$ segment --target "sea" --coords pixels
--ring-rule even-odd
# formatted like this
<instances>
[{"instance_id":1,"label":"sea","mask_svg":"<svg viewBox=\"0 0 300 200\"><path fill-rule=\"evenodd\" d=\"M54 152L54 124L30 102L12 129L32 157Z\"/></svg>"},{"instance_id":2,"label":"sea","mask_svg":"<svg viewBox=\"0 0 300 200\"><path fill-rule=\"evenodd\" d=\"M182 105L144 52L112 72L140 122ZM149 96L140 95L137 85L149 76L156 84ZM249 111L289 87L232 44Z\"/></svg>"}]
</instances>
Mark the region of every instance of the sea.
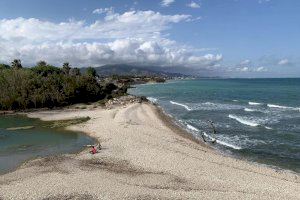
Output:
<instances>
[{"instance_id":1,"label":"sea","mask_svg":"<svg viewBox=\"0 0 300 200\"><path fill-rule=\"evenodd\" d=\"M129 93L140 96L146 96L149 100L158 105L180 125L200 140L204 140L215 149L225 154L244 159L253 162L270 166L279 170L286 169L298 173L300 172L300 79L294 79L206 79L184 80L171 80L161 84L149 84L137 85L129 90Z\"/></svg>"},{"instance_id":2,"label":"sea","mask_svg":"<svg viewBox=\"0 0 300 200\"><path fill-rule=\"evenodd\" d=\"M12 115L10 116L0 116L0 174L8 173L14 170L23 163L29 160L41 157L53 156L70 153L77 153L86 147L83 146L94 143L94 139L82 133L67 131L61 128L51 128L51 122L44 122L37 119L31 119L24 116ZM32 126L34 127L30 129L24 129L14 130L10 128Z\"/></svg>"}]
</instances>

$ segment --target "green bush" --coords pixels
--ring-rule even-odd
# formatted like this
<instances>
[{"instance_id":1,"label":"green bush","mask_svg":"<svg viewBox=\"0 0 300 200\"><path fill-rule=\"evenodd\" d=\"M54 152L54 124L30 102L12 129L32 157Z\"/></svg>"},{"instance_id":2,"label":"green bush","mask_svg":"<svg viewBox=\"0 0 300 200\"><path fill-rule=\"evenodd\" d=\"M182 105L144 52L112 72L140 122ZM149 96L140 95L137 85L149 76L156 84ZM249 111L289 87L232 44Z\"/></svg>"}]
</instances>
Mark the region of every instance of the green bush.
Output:
<instances>
[{"instance_id":1,"label":"green bush","mask_svg":"<svg viewBox=\"0 0 300 200\"><path fill-rule=\"evenodd\" d=\"M0 77L0 110L20 110L34 108L40 108L45 107L50 108L69 105L77 103L95 102L111 96L112 91L117 88L114 84L110 84L103 86L100 85L94 76L88 75L80 75L80 73L69 73L69 65L65 64L63 69L48 65L44 62L41 61L36 67L30 68L22 68L18 67L10 68L1 64ZM21 62L17 61L15 65Z\"/></svg>"}]
</instances>

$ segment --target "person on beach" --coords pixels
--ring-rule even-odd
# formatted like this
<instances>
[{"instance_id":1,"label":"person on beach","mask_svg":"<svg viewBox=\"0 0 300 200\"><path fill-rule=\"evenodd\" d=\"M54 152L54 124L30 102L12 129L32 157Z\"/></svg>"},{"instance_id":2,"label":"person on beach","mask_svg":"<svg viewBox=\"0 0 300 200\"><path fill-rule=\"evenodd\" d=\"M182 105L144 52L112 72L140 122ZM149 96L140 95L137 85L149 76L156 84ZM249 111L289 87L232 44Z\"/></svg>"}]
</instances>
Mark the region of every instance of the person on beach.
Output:
<instances>
[{"instance_id":1,"label":"person on beach","mask_svg":"<svg viewBox=\"0 0 300 200\"><path fill-rule=\"evenodd\" d=\"M214 127L214 122L210 120L207 121L209 122L211 127L213 130L213 135L214 137L212 141L211 141L213 144L216 143L216 139L215 139L217 131L216 130L215 125Z\"/></svg>"},{"instance_id":2,"label":"person on beach","mask_svg":"<svg viewBox=\"0 0 300 200\"><path fill-rule=\"evenodd\" d=\"M92 149L90 151L91 154L96 154L97 152L97 148L96 150L95 146L92 146Z\"/></svg>"}]
</instances>

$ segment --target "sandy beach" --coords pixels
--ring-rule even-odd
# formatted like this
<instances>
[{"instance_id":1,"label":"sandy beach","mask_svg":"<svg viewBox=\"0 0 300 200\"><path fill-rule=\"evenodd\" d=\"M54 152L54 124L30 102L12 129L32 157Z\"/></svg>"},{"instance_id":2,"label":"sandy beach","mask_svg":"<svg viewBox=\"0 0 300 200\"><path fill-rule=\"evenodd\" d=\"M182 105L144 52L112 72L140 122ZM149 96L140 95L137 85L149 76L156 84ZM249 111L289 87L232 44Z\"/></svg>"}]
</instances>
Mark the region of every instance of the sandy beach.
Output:
<instances>
[{"instance_id":1,"label":"sandy beach","mask_svg":"<svg viewBox=\"0 0 300 200\"><path fill-rule=\"evenodd\" d=\"M88 148L76 155L67 155L38 159L28 162L19 167L16 171L0 176L0 199L127 199L282 199L300 199L300 176L287 171L280 171L261 165L251 163L222 155L204 144L198 142L171 122L170 118L163 115L157 107L149 103L133 103L109 109L100 108L53 111L45 111L30 113L28 117L39 118L47 121L69 119L80 117L90 117L89 122L68 127L69 130L82 131L98 140L104 148L97 154L91 155Z\"/></svg>"}]
</instances>

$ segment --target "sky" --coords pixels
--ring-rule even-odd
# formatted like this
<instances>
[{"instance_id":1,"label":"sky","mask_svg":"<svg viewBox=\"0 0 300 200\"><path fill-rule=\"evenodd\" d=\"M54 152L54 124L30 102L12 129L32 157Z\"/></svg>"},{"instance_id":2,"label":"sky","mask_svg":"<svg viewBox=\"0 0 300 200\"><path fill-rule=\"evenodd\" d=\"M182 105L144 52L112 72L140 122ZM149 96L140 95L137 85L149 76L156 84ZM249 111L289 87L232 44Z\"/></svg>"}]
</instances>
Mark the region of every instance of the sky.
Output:
<instances>
[{"instance_id":1,"label":"sky","mask_svg":"<svg viewBox=\"0 0 300 200\"><path fill-rule=\"evenodd\" d=\"M8 63L17 58L22 60L23 65L32 66L40 60L44 60L53 65L62 65L63 61L77 67L98 66L108 64L131 64L143 66L156 66L180 68L187 71L192 71L201 75L248 78L257 77L300 77L300 0L294 0L133 0L20 0L0 0L0 63Z\"/></svg>"}]
</instances>

